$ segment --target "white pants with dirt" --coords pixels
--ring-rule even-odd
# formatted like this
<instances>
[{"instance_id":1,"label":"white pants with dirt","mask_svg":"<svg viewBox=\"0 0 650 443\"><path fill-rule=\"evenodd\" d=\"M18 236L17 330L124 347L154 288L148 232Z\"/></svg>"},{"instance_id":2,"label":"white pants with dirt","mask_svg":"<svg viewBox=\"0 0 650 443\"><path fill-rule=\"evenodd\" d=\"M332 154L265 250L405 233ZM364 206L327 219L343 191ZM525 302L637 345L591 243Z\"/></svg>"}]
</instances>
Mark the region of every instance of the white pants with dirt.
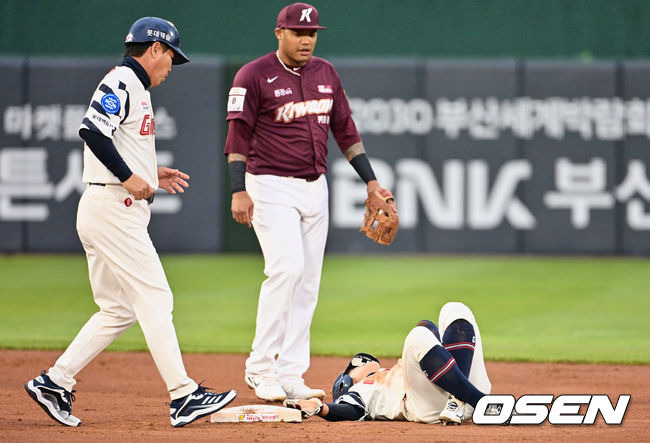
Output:
<instances>
[{"instance_id":1,"label":"white pants with dirt","mask_svg":"<svg viewBox=\"0 0 650 443\"><path fill-rule=\"evenodd\" d=\"M426 423L434 423L438 421L439 415L445 407L449 394L429 380L420 367L419 362L434 346L441 344L437 337L427 327L415 327L408 335L405 341L402 357L402 362L404 369L406 388L405 415L407 420ZM452 322L458 319L464 319L471 323L474 329L476 338L475 349L468 379L478 390L484 393L490 393L491 387L483 359L482 342L478 326L472 312L466 305L456 302L452 302L444 305L440 312L438 324L441 338L446 329ZM465 409L465 418L471 418L474 408L466 404Z\"/></svg>"},{"instance_id":2,"label":"white pants with dirt","mask_svg":"<svg viewBox=\"0 0 650 443\"><path fill-rule=\"evenodd\" d=\"M145 200L136 201L121 185L94 186L90 185L84 192L79 203L77 218L77 230L87 257L90 281L95 301L100 310L91 317L48 373L53 382L70 391L75 383L74 377L98 354L137 321L140 325L154 361L166 385L172 399L180 398L196 390L197 384L189 378L184 367L172 319L173 297L157 253L148 234L147 227L150 217L150 208Z\"/></svg>"},{"instance_id":3,"label":"white pants with dirt","mask_svg":"<svg viewBox=\"0 0 650 443\"><path fill-rule=\"evenodd\" d=\"M325 175L311 182L302 179L269 175L255 175L246 173L246 189L254 204L253 226L264 256L266 280L262 283L258 304L255 336L250 355L246 362L247 375L275 377L282 383L302 382L310 363L310 326L317 302L328 226L328 190Z\"/></svg>"}]
</instances>

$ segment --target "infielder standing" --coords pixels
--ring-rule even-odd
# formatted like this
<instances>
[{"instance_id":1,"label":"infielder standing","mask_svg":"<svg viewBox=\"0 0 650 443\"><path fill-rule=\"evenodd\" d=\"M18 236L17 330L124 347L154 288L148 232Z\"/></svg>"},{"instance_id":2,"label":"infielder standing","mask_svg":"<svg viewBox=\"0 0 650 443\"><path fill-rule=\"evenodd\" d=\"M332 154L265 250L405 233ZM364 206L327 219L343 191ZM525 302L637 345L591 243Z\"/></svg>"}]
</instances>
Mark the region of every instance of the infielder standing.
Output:
<instances>
[{"instance_id":1,"label":"infielder standing","mask_svg":"<svg viewBox=\"0 0 650 443\"><path fill-rule=\"evenodd\" d=\"M307 387L302 377L309 367L310 353L310 326L317 301L328 226L328 189L325 177L328 133L331 129L338 146L367 185L368 194L380 189L351 116L349 104L337 72L327 60L312 56L320 27L318 11L307 3L294 3L280 10L275 31L279 49L244 65L235 76L228 100L229 130L225 147L228 160L232 191L232 215L237 222L253 226L264 256L266 278L261 287L252 352L246 362L245 380L259 398L271 401L292 398L324 397L324 391Z\"/></svg>"},{"instance_id":2,"label":"infielder standing","mask_svg":"<svg viewBox=\"0 0 650 443\"><path fill-rule=\"evenodd\" d=\"M79 132L85 142L83 180L87 187L80 200L77 217L77 230L87 256L90 281L95 301L101 310L90 318L67 349L49 370L24 385L28 393L55 421L68 426L79 426L82 422L71 414L72 388L76 382L74 378L92 359L138 320L153 358L171 396L170 412L172 426L182 426L222 408L235 398L236 390L212 394L189 378L184 367L172 319L173 297L158 256L147 231L154 188L160 187L171 193L184 192L189 176L179 171L157 166L154 137L155 129L153 108L148 88L159 86L167 77L173 65L189 62L179 47L180 40L178 31L172 23L156 17L143 17L131 26L125 42L125 59L102 79L92 98Z\"/></svg>"},{"instance_id":3,"label":"infielder standing","mask_svg":"<svg viewBox=\"0 0 650 443\"><path fill-rule=\"evenodd\" d=\"M439 314L440 330L433 322L426 320L420 321L405 338L402 357L391 369L381 368L378 360L369 354L357 354L345 370L335 381L332 392L335 403L322 403L319 399L287 401L286 406L301 409L305 417L318 415L330 421L349 420L403 420L426 423L460 424L471 417L478 400L490 392L491 386L483 360L482 342L477 323L471 310L463 303L453 302L444 305Z\"/></svg>"}]
</instances>

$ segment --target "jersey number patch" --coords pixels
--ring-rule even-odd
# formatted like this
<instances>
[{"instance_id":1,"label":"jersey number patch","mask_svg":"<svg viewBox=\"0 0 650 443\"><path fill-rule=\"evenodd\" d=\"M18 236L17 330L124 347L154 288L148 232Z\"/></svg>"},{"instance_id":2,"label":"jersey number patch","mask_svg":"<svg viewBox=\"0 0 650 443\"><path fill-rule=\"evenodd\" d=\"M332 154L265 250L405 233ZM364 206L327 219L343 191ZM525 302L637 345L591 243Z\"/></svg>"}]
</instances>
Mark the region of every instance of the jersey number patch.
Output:
<instances>
[{"instance_id":1,"label":"jersey number patch","mask_svg":"<svg viewBox=\"0 0 650 443\"><path fill-rule=\"evenodd\" d=\"M151 116L150 114L146 114L143 119L141 126L140 133L142 135L154 135L155 133L155 121Z\"/></svg>"}]
</instances>

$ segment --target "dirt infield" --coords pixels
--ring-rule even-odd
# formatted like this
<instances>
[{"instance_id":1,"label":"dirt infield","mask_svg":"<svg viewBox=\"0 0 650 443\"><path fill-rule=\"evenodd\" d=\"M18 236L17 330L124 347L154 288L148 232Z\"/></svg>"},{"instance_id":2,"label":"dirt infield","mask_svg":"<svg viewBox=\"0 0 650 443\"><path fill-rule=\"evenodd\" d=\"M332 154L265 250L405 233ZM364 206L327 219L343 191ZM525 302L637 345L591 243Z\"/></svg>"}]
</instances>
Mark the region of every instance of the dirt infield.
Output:
<instances>
[{"instance_id":1,"label":"dirt infield","mask_svg":"<svg viewBox=\"0 0 650 443\"><path fill-rule=\"evenodd\" d=\"M553 426L546 424L539 426L479 426L469 423L454 427L403 422L355 422L331 423L317 417L298 423L211 424L207 417L184 428L172 428L169 421L166 390L148 353L103 353L78 375L77 391L73 411L84 422L80 428L67 428L52 421L25 393L23 383L51 365L60 353L36 351L6 351L0 351L0 409L0 441L141 441L164 440L191 441L203 440L222 441L393 441L538 441L647 441L650 428L650 366L546 364L488 362L487 367L493 386L493 393L520 395L527 393L560 394L607 394L615 401L619 394L631 394L632 398L622 426L609 426L599 417L595 426ZM190 355L183 357L191 377L217 389L235 388L239 393L232 406L260 403L243 381L244 355ZM309 384L329 391L333 380L348 361L343 358L314 357L306 379ZM385 360L384 365L392 365L396 360Z\"/></svg>"}]
</instances>

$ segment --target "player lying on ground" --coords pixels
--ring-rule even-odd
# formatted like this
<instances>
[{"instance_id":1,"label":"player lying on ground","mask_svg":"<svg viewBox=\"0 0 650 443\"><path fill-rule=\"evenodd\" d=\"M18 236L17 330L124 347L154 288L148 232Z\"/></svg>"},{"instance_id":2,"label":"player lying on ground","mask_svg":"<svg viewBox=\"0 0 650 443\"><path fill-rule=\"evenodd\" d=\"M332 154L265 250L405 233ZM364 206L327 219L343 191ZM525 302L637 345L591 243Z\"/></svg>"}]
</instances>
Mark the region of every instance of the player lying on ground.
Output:
<instances>
[{"instance_id":1,"label":"player lying on ground","mask_svg":"<svg viewBox=\"0 0 650 443\"><path fill-rule=\"evenodd\" d=\"M426 423L460 424L470 418L479 399L490 392L491 386L484 364L481 339L477 323L471 310L462 303L453 302L445 304L440 312L439 320L440 330L430 320L422 320L410 332L405 340L401 359L391 368L382 368L378 360L370 354L357 354L351 361L346 370L337 377L332 390L334 403L323 403L319 399L287 400L285 406L300 409L305 418L318 415L330 421L353 420L403 420Z\"/></svg>"}]
</instances>

